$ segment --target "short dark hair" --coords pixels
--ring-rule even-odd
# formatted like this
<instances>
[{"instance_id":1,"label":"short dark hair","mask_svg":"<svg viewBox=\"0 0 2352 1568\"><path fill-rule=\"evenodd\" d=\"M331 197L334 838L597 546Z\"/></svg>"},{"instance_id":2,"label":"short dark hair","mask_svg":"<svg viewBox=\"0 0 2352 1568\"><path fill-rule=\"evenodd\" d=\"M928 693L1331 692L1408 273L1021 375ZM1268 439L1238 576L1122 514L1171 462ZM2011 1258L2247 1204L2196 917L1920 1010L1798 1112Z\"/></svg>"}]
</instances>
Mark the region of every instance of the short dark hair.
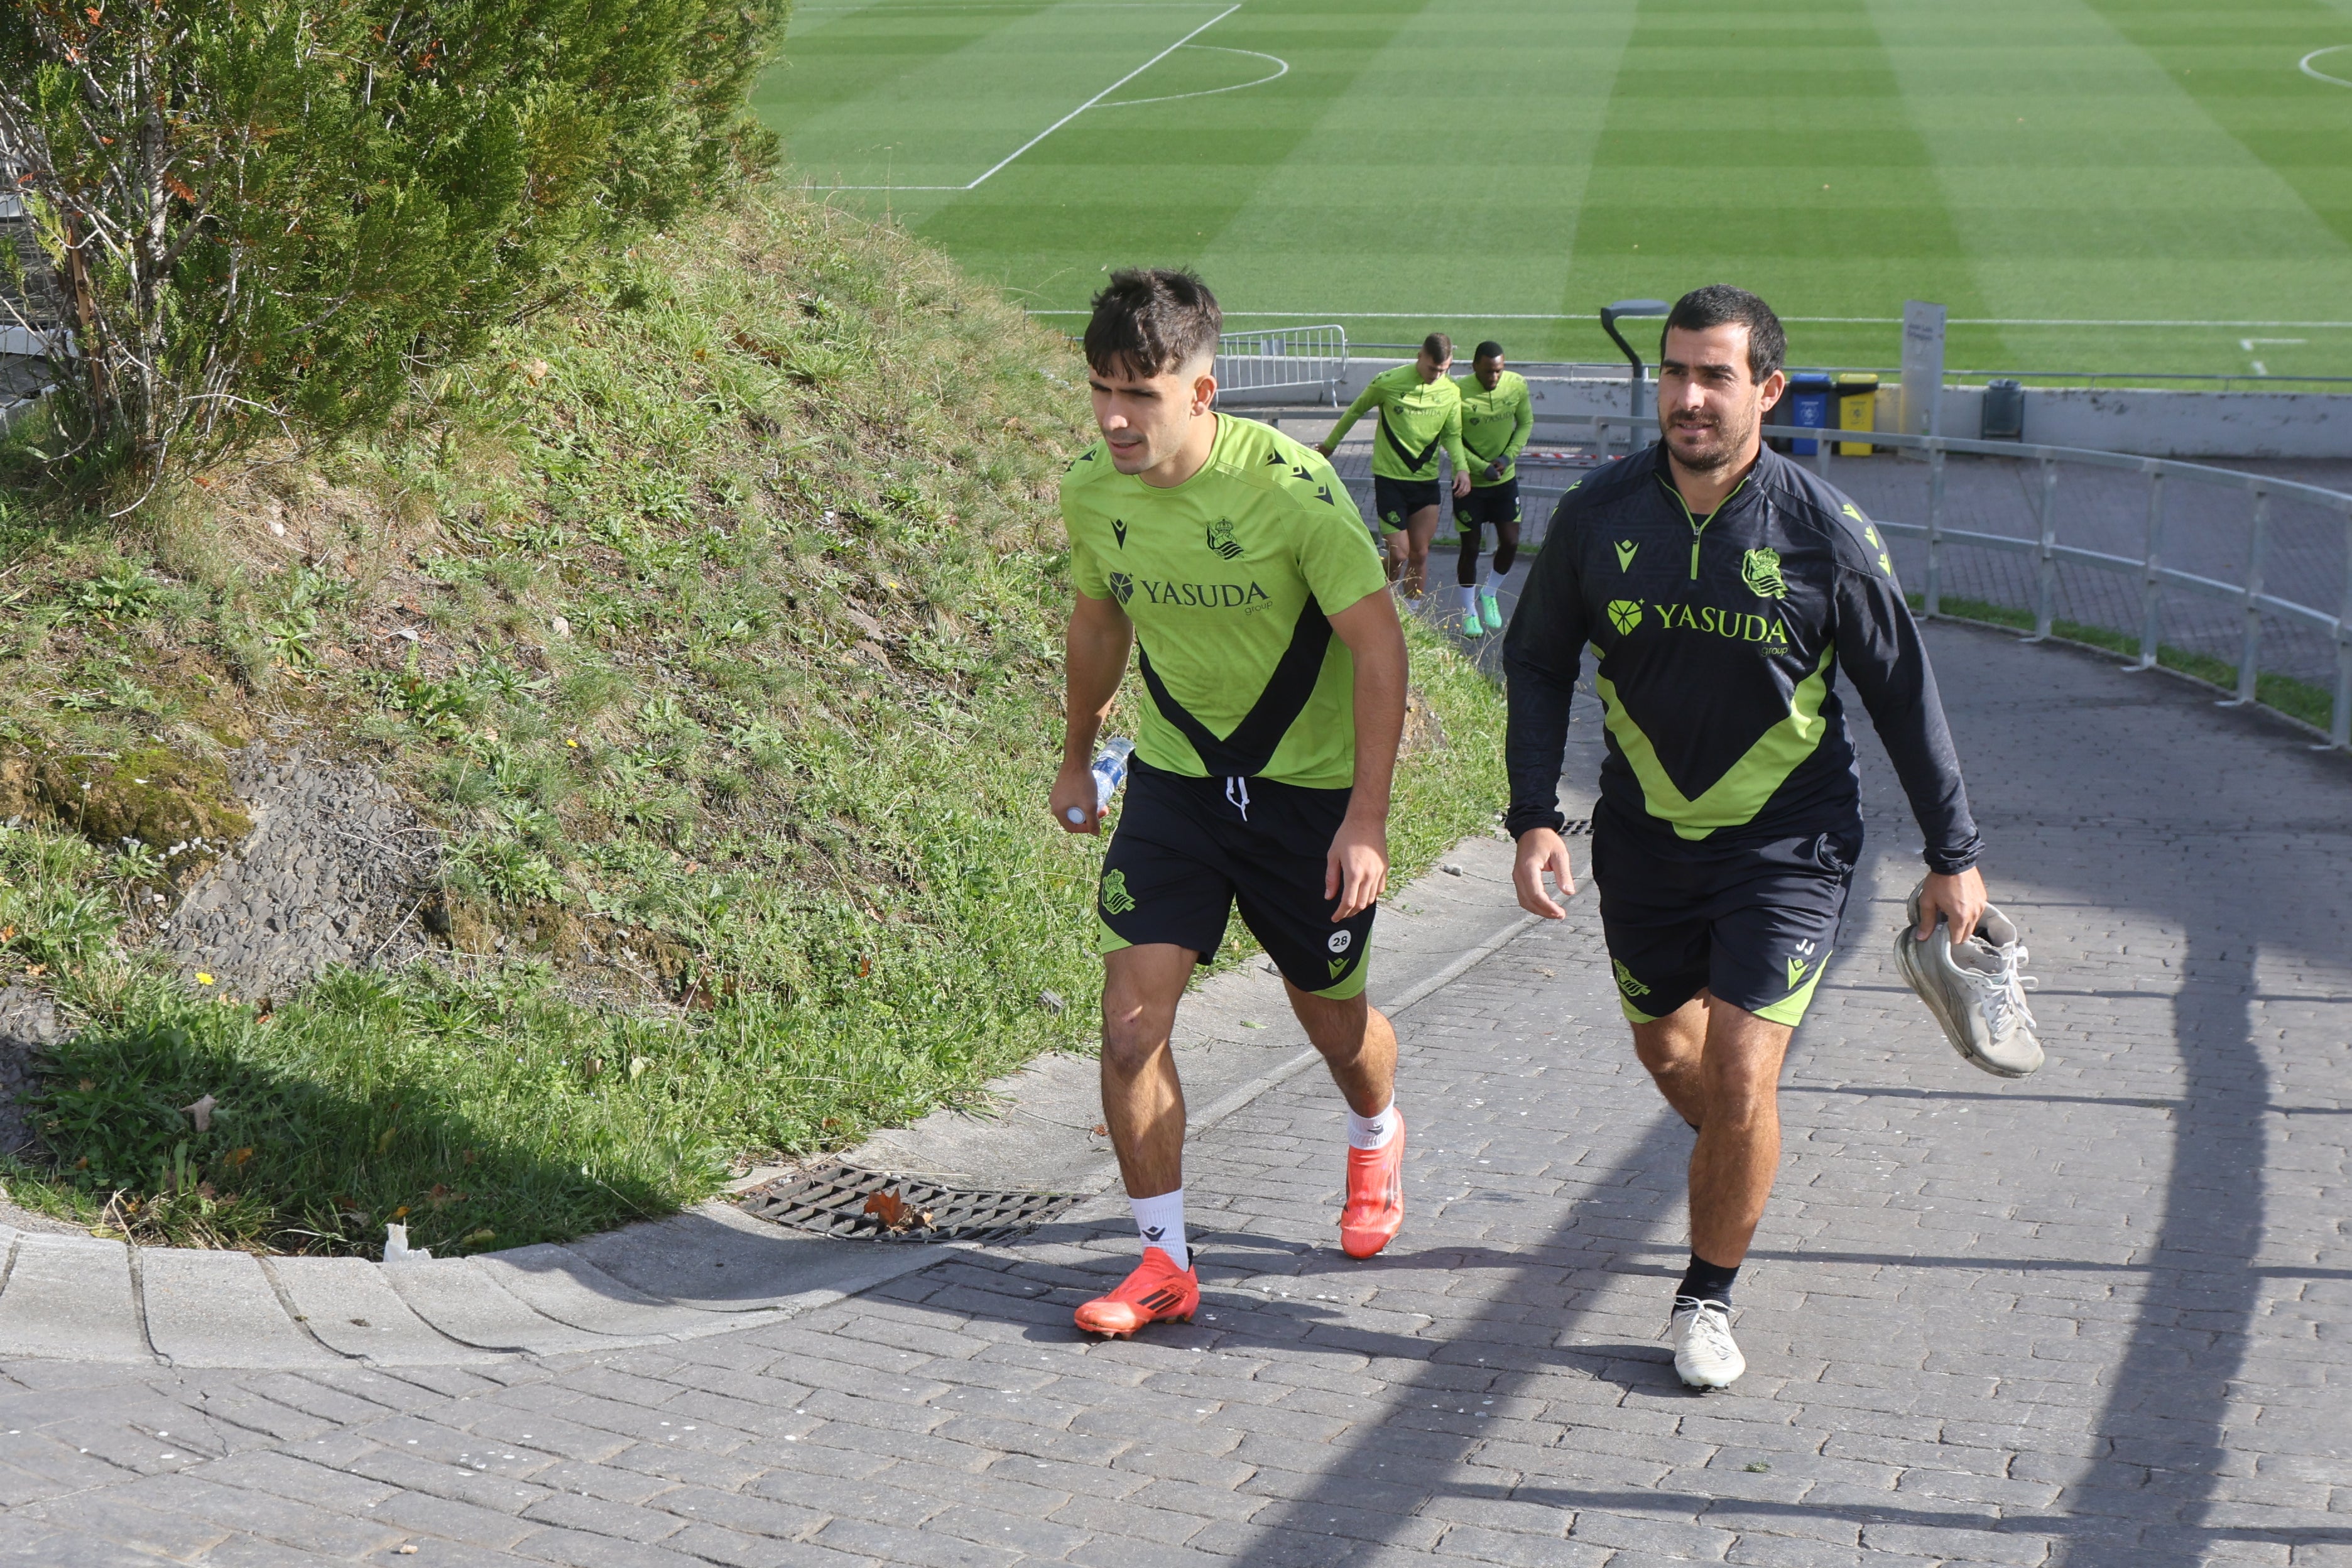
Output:
<instances>
[{"instance_id":1,"label":"short dark hair","mask_svg":"<svg viewBox=\"0 0 2352 1568\"><path fill-rule=\"evenodd\" d=\"M1748 359L1752 379L1759 384L1784 366L1787 340L1781 321L1759 295L1728 284L1714 284L1691 290L1679 299L1666 317L1661 337L1661 356L1663 360L1665 334L1675 330L1703 331L1727 324L1742 324L1749 330Z\"/></svg>"},{"instance_id":2,"label":"short dark hair","mask_svg":"<svg viewBox=\"0 0 2352 1568\"><path fill-rule=\"evenodd\" d=\"M1118 270L1091 301L1092 313L1082 342L1088 366L1102 373L1121 364L1135 375L1158 376L1214 354L1222 327L1222 311L1213 293L1197 275L1187 269L1150 268Z\"/></svg>"},{"instance_id":3,"label":"short dark hair","mask_svg":"<svg viewBox=\"0 0 2352 1568\"><path fill-rule=\"evenodd\" d=\"M1492 340L1487 340L1479 343L1474 353L1474 361L1498 359L1504 357L1504 349L1500 343Z\"/></svg>"},{"instance_id":4,"label":"short dark hair","mask_svg":"<svg viewBox=\"0 0 2352 1568\"><path fill-rule=\"evenodd\" d=\"M1438 363L1449 363L1454 355L1453 345L1449 336L1443 332L1432 332L1424 340L1419 353L1427 356Z\"/></svg>"}]
</instances>

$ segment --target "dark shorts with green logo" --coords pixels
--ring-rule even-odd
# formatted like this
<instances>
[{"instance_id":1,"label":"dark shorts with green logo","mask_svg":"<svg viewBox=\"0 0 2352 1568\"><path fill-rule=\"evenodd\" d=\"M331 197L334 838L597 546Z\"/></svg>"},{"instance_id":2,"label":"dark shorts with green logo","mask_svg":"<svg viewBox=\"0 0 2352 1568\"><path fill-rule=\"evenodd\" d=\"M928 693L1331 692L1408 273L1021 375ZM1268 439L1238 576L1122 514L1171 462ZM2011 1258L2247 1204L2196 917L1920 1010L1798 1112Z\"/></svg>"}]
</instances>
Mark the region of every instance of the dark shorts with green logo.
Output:
<instances>
[{"instance_id":1,"label":"dark shorts with green logo","mask_svg":"<svg viewBox=\"0 0 2352 1568\"><path fill-rule=\"evenodd\" d=\"M1438 479L1403 480L1374 476L1375 519L1382 532L1402 531L1413 513L1423 509L1437 507L1441 501L1441 487Z\"/></svg>"},{"instance_id":2,"label":"dark shorts with green logo","mask_svg":"<svg viewBox=\"0 0 2352 1568\"><path fill-rule=\"evenodd\" d=\"M1467 496L1454 498L1454 515L1457 530L1464 534L1475 536L1484 525L1493 525L1498 530L1519 523L1521 516L1517 477L1498 484L1474 488Z\"/></svg>"},{"instance_id":3,"label":"dark shorts with green logo","mask_svg":"<svg viewBox=\"0 0 2352 1568\"><path fill-rule=\"evenodd\" d=\"M1680 1008L1700 991L1792 1028L1801 1018L1834 946L1861 837L1859 826L1802 837L1719 847L1675 840L1670 849L1653 841L1664 829L1629 826L1603 806L1595 811L1591 868L1600 893L1603 931L1624 1014L1635 1023L1653 1021Z\"/></svg>"},{"instance_id":4,"label":"dark shorts with green logo","mask_svg":"<svg viewBox=\"0 0 2352 1568\"><path fill-rule=\"evenodd\" d=\"M1369 944L1376 905L1341 922L1331 920L1339 901L1324 897L1327 855L1346 812L1351 790L1309 789L1263 779L1191 778L1154 768L1134 758L1118 822L1097 898L1102 952L1138 944L1168 943L1193 950L1206 964L1220 946L1234 907L1286 978L1298 989L1338 1000L1360 994L1369 974Z\"/></svg>"}]
</instances>

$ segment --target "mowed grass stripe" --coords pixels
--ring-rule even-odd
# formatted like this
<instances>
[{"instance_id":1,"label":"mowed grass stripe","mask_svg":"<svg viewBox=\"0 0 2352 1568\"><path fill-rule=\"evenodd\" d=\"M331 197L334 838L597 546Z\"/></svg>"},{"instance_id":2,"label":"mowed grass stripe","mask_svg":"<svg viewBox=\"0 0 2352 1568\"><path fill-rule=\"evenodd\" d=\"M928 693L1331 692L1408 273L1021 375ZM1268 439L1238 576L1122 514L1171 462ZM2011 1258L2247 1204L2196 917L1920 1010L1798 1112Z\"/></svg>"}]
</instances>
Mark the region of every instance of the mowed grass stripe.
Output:
<instances>
[{"instance_id":1,"label":"mowed grass stripe","mask_svg":"<svg viewBox=\"0 0 2352 1568\"><path fill-rule=\"evenodd\" d=\"M788 52L796 68L776 78L757 105L765 119L783 134L803 176L816 185L964 186L1124 76L1230 7L1231 0L1200 0L1200 4L1130 10L1055 5L976 14L930 11L899 13L883 5L819 28ZM793 96L803 83L814 83L804 100Z\"/></svg>"},{"instance_id":2,"label":"mowed grass stripe","mask_svg":"<svg viewBox=\"0 0 2352 1568\"><path fill-rule=\"evenodd\" d=\"M2316 79L2297 68L2297 61L2316 48L2352 45L2352 19L2337 7L2313 0L2239 0L2225 8L2166 0L2088 0L2089 7L2150 56L2206 113L2293 188L2338 237L2352 246L2352 89ZM2314 64L2352 80L2352 48Z\"/></svg>"},{"instance_id":3,"label":"mowed grass stripe","mask_svg":"<svg viewBox=\"0 0 2352 1568\"><path fill-rule=\"evenodd\" d=\"M1753 289L1789 316L1898 316L1906 297L1938 300L1958 315L1987 315L1932 172L1932 157L1915 132L1864 0L1780 0L1733 9L1705 0L1644 0L1618 79L1587 193L1576 264L1557 300L1561 311L1590 311L1617 297L1672 298L1698 284L1727 281ZM1822 323L1791 327L1791 363L1892 363L1897 335L1890 327ZM1597 324L1574 342L1575 353L1614 357Z\"/></svg>"},{"instance_id":4,"label":"mowed grass stripe","mask_svg":"<svg viewBox=\"0 0 2352 1568\"><path fill-rule=\"evenodd\" d=\"M1584 185L1636 0L1436 0L1403 23L1233 224L1208 258L1232 310L1313 311L1347 323L1356 338L1392 342L1442 328L1467 344L1497 334L1513 353L1540 353L1554 324L1506 321L1556 294L1573 257ZM1385 312L1428 311L1400 321Z\"/></svg>"},{"instance_id":5,"label":"mowed grass stripe","mask_svg":"<svg viewBox=\"0 0 2352 1568\"><path fill-rule=\"evenodd\" d=\"M1129 265L1202 265L1232 220L1272 181L1285 177L1295 152L1402 26L1431 0L1257 0L1200 37L1198 43L1260 51L1288 61L1292 68L1277 81L1214 98L1097 109L1074 121L984 185L916 219L915 227L983 276L1001 281L1034 306L1082 308L1108 268ZM1199 80L1190 61L1170 71L1166 63L1122 89L1122 96L1153 96L1166 70L1169 91ZM1232 298L1236 281L1211 265L1205 273L1222 299ZM1294 184L1289 190L1311 215L1313 185Z\"/></svg>"},{"instance_id":6,"label":"mowed grass stripe","mask_svg":"<svg viewBox=\"0 0 2352 1568\"><path fill-rule=\"evenodd\" d=\"M1964 11L1907 0L1873 0L1872 10L1992 317L2083 320L2336 319L2347 248L2290 184L2220 124L2184 85L2213 75L2205 62L2170 72L2084 0L1987 0ZM2241 370L2260 357L2272 372L2321 374L2341 367L2352 335L2227 327L2116 331L2091 326L1954 330L1954 365L2158 371L2219 363ZM2270 48L2272 89L2326 89L2295 72L2293 52ZM2252 334L2307 336L2311 342L2239 345ZM2352 123L2352 89L2331 108Z\"/></svg>"}]
</instances>

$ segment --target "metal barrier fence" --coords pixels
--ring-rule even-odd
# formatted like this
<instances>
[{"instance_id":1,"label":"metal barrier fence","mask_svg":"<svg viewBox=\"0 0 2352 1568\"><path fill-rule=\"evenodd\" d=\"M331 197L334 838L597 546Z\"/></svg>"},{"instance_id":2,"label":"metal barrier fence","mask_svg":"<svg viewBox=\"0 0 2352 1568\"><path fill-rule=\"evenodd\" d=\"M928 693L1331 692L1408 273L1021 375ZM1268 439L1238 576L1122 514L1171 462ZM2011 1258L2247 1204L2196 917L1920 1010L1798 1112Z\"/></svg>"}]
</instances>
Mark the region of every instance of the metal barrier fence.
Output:
<instances>
[{"instance_id":1,"label":"metal barrier fence","mask_svg":"<svg viewBox=\"0 0 2352 1568\"><path fill-rule=\"evenodd\" d=\"M2258 701L2263 673L2286 675L2333 694L2326 732L2330 748L2352 745L2352 494L2260 474L2101 450L1869 432L1868 444L1924 454L1925 464L1839 458L1836 484L1861 503L1890 539L1924 544L1922 598L1927 615L1943 614L1948 597L1964 597L2032 616L2032 641L2048 638L2061 619L2137 638L2135 669L2152 668L2168 646L2235 666L2231 707ZM1656 419L1598 415L1589 421L1601 453L1657 429ZM1835 439L1820 440L1822 431L1774 425L1765 434L1816 440L1815 468L1828 478ZM2072 475L2066 509L2060 508L2062 468Z\"/></svg>"},{"instance_id":2,"label":"metal barrier fence","mask_svg":"<svg viewBox=\"0 0 2352 1568\"><path fill-rule=\"evenodd\" d=\"M1335 405L1348 363L1349 346L1344 327L1331 324L1221 334L1214 367L1220 402L1280 401L1296 402L1303 396Z\"/></svg>"}]
</instances>

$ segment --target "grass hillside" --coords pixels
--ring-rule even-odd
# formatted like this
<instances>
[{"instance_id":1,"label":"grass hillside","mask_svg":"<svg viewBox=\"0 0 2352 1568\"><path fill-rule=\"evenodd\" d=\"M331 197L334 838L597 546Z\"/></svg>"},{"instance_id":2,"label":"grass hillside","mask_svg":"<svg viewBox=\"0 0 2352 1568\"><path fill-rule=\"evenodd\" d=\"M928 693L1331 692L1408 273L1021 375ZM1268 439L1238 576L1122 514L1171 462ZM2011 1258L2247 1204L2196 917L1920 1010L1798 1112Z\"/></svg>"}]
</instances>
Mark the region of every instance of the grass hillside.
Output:
<instances>
[{"instance_id":1,"label":"grass hillside","mask_svg":"<svg viewBox=\"0 0 2352 1568\"><path fill-rule=\"evenodd\" d=\"M14 1197L155 1239L301 1250L373 1251L393 1219L440 1253L563 1237L704 1197L751 1156L834 1148L959 1096L1041 1050L1089 1047L1098 967L1087 935L1099 843L1055 832L1041 806L1058 749L1058 630L1068 587L1054 487L1092 430L1073 351L903 233L780 194L578 266L551 306L506 331L487 358L420 388L404 421L366 444L279 448L238 468L183 476L127 518L18 482L0 491L0 979L50 991L81 1033L52 1060L30 1112L58 1164L13 1170ZM144 945L238 820L220 759L256 737L373 763L446 833L446 896L419 915L446 933L436 959L396 973L340 973L299 996L240 997L170 973ZM1491 817L1500 794L1498 701L1465 661L1425 640L1414 651L1424 710L1394 826L1400 879ZM188 820L170 845L121 825ZM13 473L41 434L18 430ZM215 1100L206 1131L181 1107Z\"/></svg>"}]
</instances>

